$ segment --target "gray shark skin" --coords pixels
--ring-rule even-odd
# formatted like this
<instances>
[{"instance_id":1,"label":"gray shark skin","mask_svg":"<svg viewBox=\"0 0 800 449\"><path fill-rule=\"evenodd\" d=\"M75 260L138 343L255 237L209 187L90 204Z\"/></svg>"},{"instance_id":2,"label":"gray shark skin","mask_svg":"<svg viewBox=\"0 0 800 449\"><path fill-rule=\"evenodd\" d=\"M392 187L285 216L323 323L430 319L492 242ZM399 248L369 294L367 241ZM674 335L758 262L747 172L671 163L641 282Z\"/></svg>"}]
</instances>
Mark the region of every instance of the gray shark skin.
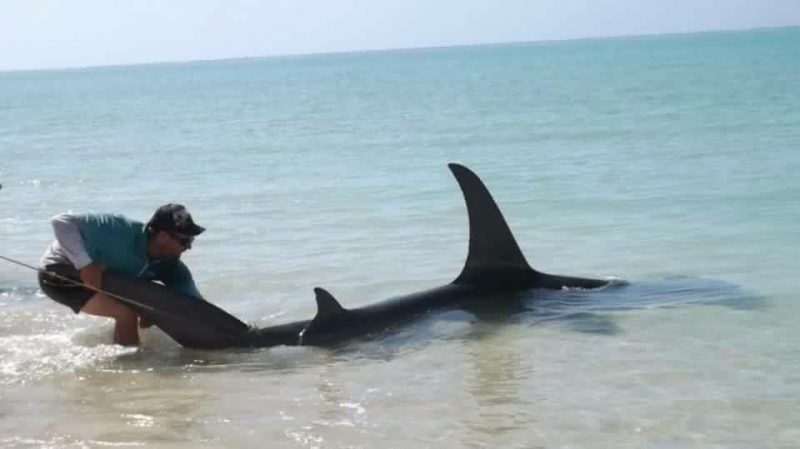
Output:
<instances>
[{"instance_id":1,"label":"gray shark skin","mask_svg":"<svg viewBox=\"0 0 800 449\"><path fill-rule=\"evenodd\" d=\"M390 329L433 311L484 301L501 302L507 297L510 302L521 292L536 289L593 289L607 285L610 281L604 280L546 274L535 270L528 264L497 205L478 176L463 165L448 164L463 193L469 216L469 250L465 266L453 282L433 289L392 298L359 308L346 309L325 289L315 288L318 311L313 319L258 329L251 327L209 302L184 296L155 283L108 273L104 280L104 289L123 297L135 299L136 304L130 304L147 316L161 329L181 345L192 348L215 349L238 347L269 347L281 345L300 345L329 346Z\"/></svg>"}]
</instances>

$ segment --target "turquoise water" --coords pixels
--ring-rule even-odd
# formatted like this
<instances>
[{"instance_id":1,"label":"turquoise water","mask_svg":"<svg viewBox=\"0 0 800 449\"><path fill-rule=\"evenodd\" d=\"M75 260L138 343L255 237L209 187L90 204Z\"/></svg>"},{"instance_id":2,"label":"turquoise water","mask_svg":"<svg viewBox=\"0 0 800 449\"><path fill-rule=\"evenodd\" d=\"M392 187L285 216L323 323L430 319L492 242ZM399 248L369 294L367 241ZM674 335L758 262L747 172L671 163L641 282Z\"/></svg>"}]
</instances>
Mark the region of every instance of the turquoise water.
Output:
<instances>
[{"instance_id":1,"label":"turquoise water","mask_svg":"<svg viewBox=\"0 0 800 449\"><path fill-rule=\"evenodd\" d=\"M800 28L755 31L46 71L0 73L0 253L35 265L51 236L48 218L61 211L116 211L144 221L161 202L182 201L208 230L185 257L206 297L244 319L263 326L314 315L313 286L326 286L348 307L449 282L461 269L467 249L467 219L461 195L445 164L457 160L478 172L496 198L531 265L548 272L627 279L630 287L534 303L530 311L499 326L453 312L431 317L394 335L341 352L294 348L222 353L182 350L157 331L148 331L140 351L111 346L109 323L73 314L41 296L30 271L3 262L0 279L0 447L73 447L146 444L158 447L261 447L264 440L276 447L653 447L794 447L800 435L797 226L800 221Z\"/></svg>"}]
</instances>

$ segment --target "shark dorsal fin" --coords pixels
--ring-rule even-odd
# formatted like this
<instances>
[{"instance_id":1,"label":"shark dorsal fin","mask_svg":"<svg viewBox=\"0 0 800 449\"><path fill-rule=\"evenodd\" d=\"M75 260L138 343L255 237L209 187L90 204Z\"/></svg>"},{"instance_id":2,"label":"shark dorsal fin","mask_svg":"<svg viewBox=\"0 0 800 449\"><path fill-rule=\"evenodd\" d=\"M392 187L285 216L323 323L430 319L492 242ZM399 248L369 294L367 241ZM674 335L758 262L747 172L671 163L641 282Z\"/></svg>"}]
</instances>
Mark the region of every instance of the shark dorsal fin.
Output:
<instances>
[{"instance_id":1,"label":"shark dorsal fin","mask_svg":"<svg viewBox=\"0 0 800 449\"><path fill-rule=\"evenodd\" d=\"M461 273L454 282L462 284L498 284L518 286L535 283L536 273L528 264L498 207L486 187L476 174L462 165L451 163L449 167L459 184L465 199L469 218L469 251L465 265Z\"/></svg>"},{"instance_id":2,"label":"shark dorsal fin","mask_svg":"<svg viewBox=\"0 0 800 449\"><path fill-rule=\"evenodd\" d=\"M315 322L321 322L345 313L347 312L334 297L329 292L322 288L318 287L314 289L316 295L316 299L318 310L316 315L313 320Z\"/></svg>"}]
</instances>

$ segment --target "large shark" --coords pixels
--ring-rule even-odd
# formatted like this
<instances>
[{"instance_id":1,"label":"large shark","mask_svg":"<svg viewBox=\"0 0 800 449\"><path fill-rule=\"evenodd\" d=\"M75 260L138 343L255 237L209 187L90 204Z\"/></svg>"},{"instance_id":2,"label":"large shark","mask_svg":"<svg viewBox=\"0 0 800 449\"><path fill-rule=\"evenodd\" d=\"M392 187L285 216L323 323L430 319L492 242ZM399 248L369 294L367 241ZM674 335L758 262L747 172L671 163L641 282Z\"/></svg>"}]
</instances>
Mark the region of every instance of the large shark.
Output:
<instances>
[{"instance_id":1,"label":"large shark","mask_svg":"<svg viewBox=\"0 0 800 449\"><path fill-rule=\"evenodd\" d=\"M313 319L293 322L259 329L248 325L207 301L184 296L158 284L107 272L104 282L104 289L127 301L150 319L161 329L180 344L190 348L268 347L280 345L303 345L326 346L389 329L435 310L457 308L461 305L492 301L499 302L512 299L521 292L533 289L593 289L607 285L609 280L594 279L547 274L534 269L528 264L497 205L478 176L464 166L453 163L448 165L463 192L469 216L469 250L466 262L460 274L450 283L433 289L396 297L359 308L347 309L328 292L320 287L315 289L318 310Z\"/></svg>"}]
</instances>

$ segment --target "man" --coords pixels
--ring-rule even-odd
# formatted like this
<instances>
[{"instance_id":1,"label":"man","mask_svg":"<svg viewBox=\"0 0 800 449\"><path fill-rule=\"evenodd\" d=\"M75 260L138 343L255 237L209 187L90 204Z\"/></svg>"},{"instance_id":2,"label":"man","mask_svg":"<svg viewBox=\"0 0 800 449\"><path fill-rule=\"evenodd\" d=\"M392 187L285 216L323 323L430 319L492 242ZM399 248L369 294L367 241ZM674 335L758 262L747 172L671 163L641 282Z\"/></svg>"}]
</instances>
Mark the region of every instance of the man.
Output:
<instances>
[{"instance_id":1,"label":"man","mask_svg":"<svg viewBox=\"0 0 800 449\"><path fill-rule=\"evenodd\" d=\"M190 296L202 298L187 267L180 260L180 255L191 247L195 237L206 229L195 224L191 216L183 205L170 203L158 208L146 225L117 214L59 214L52 219L55 238L43 256L41 264L44 270L73 279L96 289L102 289L104 271L108 270L120 274L161 282L167 286ZM76 313L82 312L87 314L115 319L114 342L123 345L139 345L137 321L138 315L134 309L118 300L101 293L62 280L39 271L39 283L42 291L53 300L69 307Z\"/></svg>"}]
</instances>

